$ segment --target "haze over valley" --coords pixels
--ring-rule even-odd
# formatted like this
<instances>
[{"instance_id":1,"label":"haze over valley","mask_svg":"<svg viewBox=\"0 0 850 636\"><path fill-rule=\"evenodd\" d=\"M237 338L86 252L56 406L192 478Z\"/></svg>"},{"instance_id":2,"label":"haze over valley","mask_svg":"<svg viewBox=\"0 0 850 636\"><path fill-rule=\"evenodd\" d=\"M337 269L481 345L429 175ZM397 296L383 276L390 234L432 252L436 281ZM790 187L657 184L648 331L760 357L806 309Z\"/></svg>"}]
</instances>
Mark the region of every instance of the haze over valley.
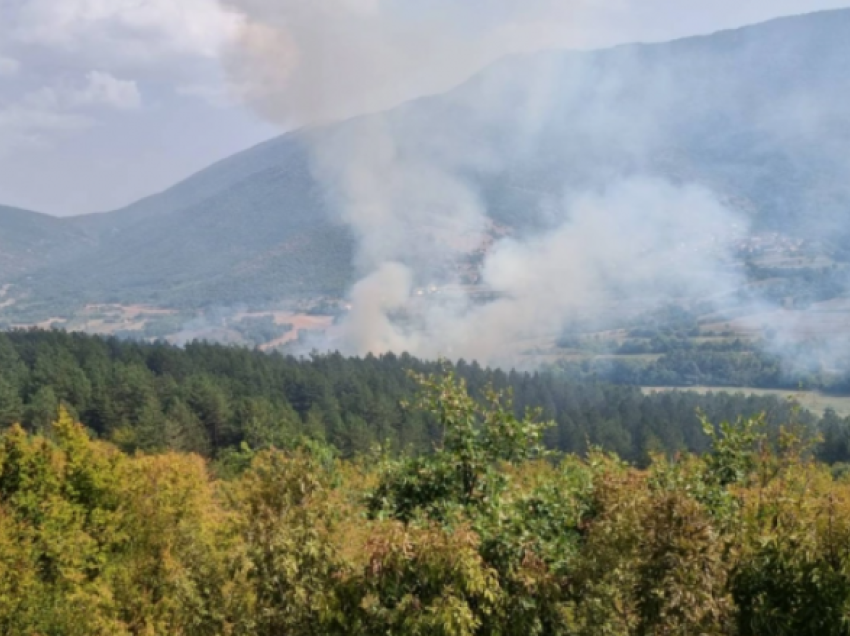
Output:
<instances>
[{"instance_id":1,"label":"haze over valley","mask_svg":"<svg viewBox=\"0 0 850 636\"><path fill-rule=\"evenodd\" d=\"M660 44L626 45L595 51L553 51L513 55L496 62L447 92L414 100L381 113L296 130L225 159L158 194L113 212L58 218L5 207L0 217L1 319L6 326L42 324L146 338L169 337L179 341L200 337L301 351L335 349L355 353L405 351L428 356L471 357L485 361L549 361L586 353L585 337L606 340L612 352L630 342L629 332L674 306L686 311L698 332L728 334L782 350L812 339L829 341L827 366L844 354L847 271L850 115L843 106L850 94L850 10L839 10L774 20L763 24ZM264 68L258 52L234 56L230 73L245 86ZM266 93L253 96L259 110L271 118L291 116L290 105ZM246 320L267 324L266 336L245 337ZM558 347L566 338L579 347Z\"/></svg>"}]
</instances>

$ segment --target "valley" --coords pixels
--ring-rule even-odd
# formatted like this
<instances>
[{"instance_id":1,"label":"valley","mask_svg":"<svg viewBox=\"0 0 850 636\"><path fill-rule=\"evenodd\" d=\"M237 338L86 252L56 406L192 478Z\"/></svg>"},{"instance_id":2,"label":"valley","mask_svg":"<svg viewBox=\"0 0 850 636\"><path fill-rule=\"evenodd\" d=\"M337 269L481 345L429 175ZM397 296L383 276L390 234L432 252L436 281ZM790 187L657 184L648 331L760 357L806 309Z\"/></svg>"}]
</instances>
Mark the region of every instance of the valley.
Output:
<instances>
[{"instance_id":1,"label":"valley","mask_svg":"<svg viewBox=\"0 0 850 636\"><path fill-rule=\"evenodd\" d=\"M818 0L746 3L362 0L0 1L0 201L0 230L0 636L850 636L850 19L850 8Z\"/></svg>"},{"instance_id":2,"label":"valley","mask_svg":"<svg viewBox=\"0 0 850 636\"><path fill-rule=\"evenodd\" d=\"M135 340L180 343L202 340L301 354L317 349L362 353L400 347L425 355L447 355L530 369L542 366L582 377L589 374L637 385L715 385L841 389L850 370L850 204L840 140L850 139L850 115L829 107L801 123L784 94L830 105L850 90L843 60L850 54L850 10L790 18L673 42L582 52L556 51L505 58L446 92L353 120L289 132L216 163L166 190L112 212L60 218L13 208L0 208L0 328L59 328ZM362 153L358 140L376 135L387 143L393 160ZM408 279L398 290L373 277L387 265L403 270ZM550 98L536 110L532 97L543 86ZM785 57L775 58L773 42L785 42ZM374 323L387 333L357 334ZM636 131L634 121L664 122ZM464 346L483 333L488 341Z\"/></svg>"},{"instance_id":3,"label":"valley","mask_svg":"<svg viewBox=\"0 0 850 636\"><path fill-rule=\"evenodd\" d=\"M160 193L113 212L61 218L10 208L0 209L0 285L7 290L0 311L2 325L37 325L54 318L85 324L88 305L148 306L196 319L218 307L313 312L329 302L334 316L384 247L392 246L386 258L412 270L414 288L464 286L485 299L492 288L492 258L507 246L531 246L568 227L582 206L612 206L603 197L620 182L644 184L631 196L650 208L670 207L670 217L643 238L664 235L664 226L681 215L693 219L694 234L652 267L711 277L717 264L740 271L735 289L713 288L710 296L686 299L713 302L717 318L706 330L758 333L765 323L798 318L779 313L848 297L847 215L850 199L843 170L842 140L850 138L850 118L845 110L828 108L810 121L800 122L782 96L799 93L812 103L839 104L850 92L844 61L850 53L850 11L796 17L680 41L585 52L551 52L505 58L445 94L422 98L386 112L313 129L293 131L223 160ZM357 147L347 144L376 129L389 138L398 161L396 166L369 165L370 158L345 155ZM385 174L385 191L348 192L337 164ZM822 313L800 324L805 336L841 328L841 314L831 321ZM388 201L388 227L358 221L353 212L375 208L382 199ZM632 218L628 213L606 226L614 255L625 246L617 228ZM551 97L538 113L531 98L543 86ZM664 125L633 131L635 121L664 121ZM604 234L593 238L601 259L606 249ZM773 41L785 42L784 58L775 57ZM94 324L94 328L120 332L115 323ZM559 327L534 336L558 339ZM542 269L537 277L568 276ZM475 106L489 103L485 118ZM668 200L682 188L682 201ZM708 197L684 186L709 190ZM357 201L364 192L375 200ZM612 327L629 328L628 319Z\"/></svg>"},{"instance_id":4,"label":"valley","mask_svg":"<svg viewBox=\"0 0 850 636\"><path fill-rule=\"evenodd\" d=\"M197 340L253 347L266 351L278 350L312 333L322 334L332 327L334 316L298 312L298 310L272 309L260 311L237 310L189 311L140 305L89 305L61 316L55 316L33 323L8 323L8 329L56 329L140 341L164 341L176 344L183 344Z\"/></svg>"},{"instance_id":5,"label":"valley","mask_svg":"<svg viewBox=\"0 0 850 636\"><path fill-rule=\"evenodd\" d=\"M724 298L690 299L681 304L674 298L664 300L662 310L652 308L659 302L610 301L604 311L575 317L571 324L548 332L530 325L528 335L504 346L504 359L524 369L538 366L590 364L596 368L624 365L632 367L653 364L670 351L670 337L674 347L715 352L734 358L760 351L795 351L802 347L821 352L816 366L827 373L842 374L847 360L837 355L850 340L850 299L847 295L848 266L824 253L817 255L809 245L800 257L800 244L775 234L768 245L755 236L742 243L733 259L750 280ZM351 300L340 294L279 302L261 302L204 308L148 304L97 304L49 306L54 312L18 293L19 284L6 283L0 291L0 323L8 328L55 328L148 341L162 339L176 343L203 340L297 353L338 346L338 326L352 310ZM414 289L404 311L408 323L416 325L417 317L459 302L483 306L498 301L501 296L485 284L439 285L426 283ZM680 379L685 386L693 381Z\"/></svg>"}]
</instances>

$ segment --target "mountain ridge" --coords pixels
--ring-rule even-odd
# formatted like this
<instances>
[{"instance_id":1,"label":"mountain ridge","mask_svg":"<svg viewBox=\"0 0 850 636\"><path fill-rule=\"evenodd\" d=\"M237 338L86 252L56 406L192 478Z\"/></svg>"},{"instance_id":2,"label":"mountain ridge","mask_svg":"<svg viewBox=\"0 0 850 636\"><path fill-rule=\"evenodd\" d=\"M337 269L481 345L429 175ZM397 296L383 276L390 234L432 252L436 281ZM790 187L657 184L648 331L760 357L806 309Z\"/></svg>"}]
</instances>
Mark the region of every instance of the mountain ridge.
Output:
<instances>
[{"instance_id":1,"label":"mountain ridge","mask_svg":"<svg viewBox=\"0 0 850 636\"><path fill-rule=\"evenodd\" d=\"M231 181L250 176L250 172L240 175L226 172L226 168L237 167L242 174L252 162L240 163L243 158L258 159L257 155L283 144L291 143L294 137L301 136L308 128L297 128L253 145L226 157L212 162L208 166L162 190L146 196L128 205L112 210L83 213L69 216L56 216L49 213L27 210L1 204L0 208L20 210L38 215L49 216L85 226L98 226L103 224L102 219L127 215L135 218L147 215L135 211L147 208L154 202L162 199L166 195L180 193L204 179L212 180L224 175ZM447 92L451 92L475 81L492 70L511 62L549 55L581 55L605 53L638 48L654 48L660 46L690 45L725 38L737 39L742 34L755 29L763 31L790 23L811 25L816 19L821 27L821 21L835 27L837 22L826 19L838 17L850 23L850 7L815 11L802 14L776 17L765 21L698 35L685 36L665 41L631 42L598 49L578 50L552 48L537 52L506 56L484 67ZM438 93L410 99L380 114L396 110L421 101L437 98L446 93ZM331 126L343 125L351 121L372 116L367 114L335 122ZM187 195L188 205L199 203L204 197L191 197ZM169 211L176 211L177 204L168 204ZM219 190L226 189L226 185L220 185Z\"/></svg>"},{"instance_id":2,"label":"mountain ridge","mask_svg":"<svg viewBox=\"0 0 850 636\"><path fill-rule=\"evenodd\" d=\"M494 63L450 91L410 101L386 112L281 135L213 164L172 187L119 210L59 219L49 244L56 253L41 263L25 259L17 269L0 269L0 282L25 285L30 296L57 305L78 302L131 301L175 305L273 301L285 297L341 296L354 279L355 235L340 218L333 192L318 178L308 144L376 121L392 132L398 154L435 162L459 158L471 190L480 197L492 221L519 233L544 231L551 221L551 207L567 193L599 189L611 180L637 175L655 175L675 182L704 184L751 215L756 228L835 238L845 235L850 186L845 186L841 150L850 139L850 119L838 106L850 93L850 74L845 72L850 53L850 9L836 9L662 43L627 44L596 51L550 51L511 57ZM795 92L825 111L812 116L812 130L807 130L786 94ZM17 229L5 232L10 242L15 231L30 251L41 240ZM469 148L482 148L483 167L468 158ZM59 247L64 241L77 241L76 248Z\"/></svg>"}]
</instances>

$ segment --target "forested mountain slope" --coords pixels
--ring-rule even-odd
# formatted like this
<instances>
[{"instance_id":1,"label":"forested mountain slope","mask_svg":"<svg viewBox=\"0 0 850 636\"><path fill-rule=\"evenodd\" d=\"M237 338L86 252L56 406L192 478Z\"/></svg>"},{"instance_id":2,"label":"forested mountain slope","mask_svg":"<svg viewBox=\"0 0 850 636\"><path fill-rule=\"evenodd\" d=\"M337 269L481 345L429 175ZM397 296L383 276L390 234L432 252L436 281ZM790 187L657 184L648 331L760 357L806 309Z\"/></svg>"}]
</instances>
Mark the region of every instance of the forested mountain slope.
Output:
<instances>
[{"instance_id":1,"label":"forested mountain slope","mask_svg":"<svg viewBox=\"0 0 850 636\"><path fill-rule=\"evenodd\" d=\"M726 394L675 393L643 395L638 387L612 385L592 379L578 380L550 373L507 372L462 362L452 367L403 355L349 359L337 354L304 359L198 342L180 348L164 344L142 344L58 331L14 331L0 335L0 428L20 421L28 430L40 430L53 420L60 403L101 438L110 439L127 450L185 450L216 457L245 443L254 448L289 445L301 435L330 443L346 455L364 453L381 444L389 451L429 452L443 435L432 419L403 406L414 398L417 384L409 373L441 373L451 369L467 382L472 395L481 399L489 386L513 392L516 415L539 406L545 419L555 422L544 438L549 447L566 452L586 452L588 443L619 453L623 458L643 463L653 451L705 450L707 442L696 414L699 408L715 421L765 413L771 428L793 421L825 435L820 457L833 462L850 460L850 421L828 412L822 419L804 411L795 416L793 405L782 399Z\"/></svg>"},{"instance_id":2,"label":"forested mountain slope","mask_svg":"<svg viewBox=\"0 0 850 636\"><path fill-rule=\"evenodd\" d=\"M376 125L392 138L397 160L448 172L481 198L491 219L517 234L546 228L564 197L637 175L705 184L751 219L756 229L783 231L824 241L840 256L844 251L850 205L850 166L844 150L850 141L850 112L843 106L850 97L850 9L777 20L743 29L661 44L624 46L596 52L551 52L505 59L448 93L411 102L389 112L316 129L291 133L218 163L165 192L118 211L69 219L56 227L77 229L91 241L73 262L42 270L23 285L37 298L59 302L112 301L197 305L343 293L350 281L354 238L334 204L338 181L329 178L310 154ZM343 144L339 160L357 166L358 156ZM22 268L2 273L3 281L34 270L28 260ZM399 239L416 245L416 233Z\"/></svg>"},{"instance_id":3,"label":"forested mountain slope","mask_svg":"<svg viewBox=\"0 0 850 636\"><path fill-rule=\"evenodd\" d=\"M0 287L21 276L44 268L71 255L77 254L92 243L88 234L67 221L45 214L0 205Z\"/></svg>"}]
</instances>

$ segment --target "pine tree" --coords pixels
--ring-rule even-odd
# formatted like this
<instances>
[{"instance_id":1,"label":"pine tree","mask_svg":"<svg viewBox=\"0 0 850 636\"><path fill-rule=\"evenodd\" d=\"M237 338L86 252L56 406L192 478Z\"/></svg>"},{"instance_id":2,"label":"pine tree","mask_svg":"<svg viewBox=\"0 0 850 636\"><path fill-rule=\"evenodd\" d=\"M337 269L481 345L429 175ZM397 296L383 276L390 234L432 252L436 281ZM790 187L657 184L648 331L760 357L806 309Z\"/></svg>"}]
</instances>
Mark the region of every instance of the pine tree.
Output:
<instances>
[{"instance_id":1,"label":"pine tree","mask_svg":"<svg viewBox=\"0 0 850 636\"><path fill-rule=\"evenodd\" d=\"M4 377L0 376L0 429L5 428L16 423L21 423L23 415L23 404L17 387Z\"/></svg>"}]
</instances>

